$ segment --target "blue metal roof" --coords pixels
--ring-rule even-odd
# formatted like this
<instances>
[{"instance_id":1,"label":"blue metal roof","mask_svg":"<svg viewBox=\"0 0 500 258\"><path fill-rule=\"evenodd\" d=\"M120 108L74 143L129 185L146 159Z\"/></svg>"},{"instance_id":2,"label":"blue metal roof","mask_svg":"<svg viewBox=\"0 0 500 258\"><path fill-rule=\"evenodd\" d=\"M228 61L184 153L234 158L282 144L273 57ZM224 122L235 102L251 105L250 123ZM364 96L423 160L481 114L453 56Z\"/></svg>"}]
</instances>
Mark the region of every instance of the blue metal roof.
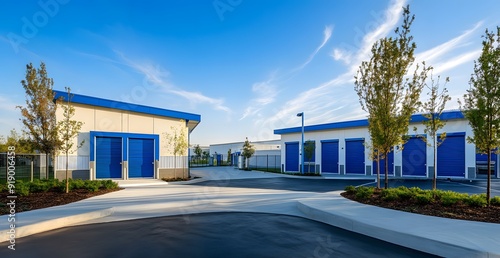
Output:
<instances>
[{"instance_id":1,"label":"blue metal roof","mask_svg":"<svg viewBox=\"0 0 500 258\"><path fill-rule=\"evenodd\" d=\"M195 122L201 122L201 115L182 112L141 105L134 104L118 101L111 100L88 96L71 93L72 97L70 102L81 104L100 107L134 112L153 115L164 117L175 118L182 119ZM63 91L54 90L55 95L54 100L61 98L64 100L67 96L67 92Z\"/></svg>"},{"instance_id":2,"label":"blue metal roof","mask_svg":"<svg viewBox=\"0 0 500 258\"><path fill-rule=\"evenodd\" d=\"M320 131L327 130L342 129L358 127L368 127L368 119L364 119L360 120L357 120L338 122L306 126L304 128L304 132ZM464 114L460 111L446 111L441 114L440 119L443 120L449 120L464 119ZM274 134L280 134L301 133L301 127L293 127L289 128L278 129L274 130ZM416 114L411 116L410 122L414 123L422 122L428 119L421 114Z\"/></svg>"}]
</instances>

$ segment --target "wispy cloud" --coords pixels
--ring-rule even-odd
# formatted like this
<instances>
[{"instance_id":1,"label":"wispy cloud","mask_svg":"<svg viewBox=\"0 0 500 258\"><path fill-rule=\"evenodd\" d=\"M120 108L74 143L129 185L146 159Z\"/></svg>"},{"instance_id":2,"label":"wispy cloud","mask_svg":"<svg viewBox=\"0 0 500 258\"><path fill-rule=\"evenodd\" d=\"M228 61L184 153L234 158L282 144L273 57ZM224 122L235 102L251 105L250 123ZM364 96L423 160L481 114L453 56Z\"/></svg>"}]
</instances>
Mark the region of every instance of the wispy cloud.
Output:
<instances>
[{"instance_id":1,"label":"wispy cloud","mask_svg":"<svg viewBox=\"0 0 500 258\"><path fill-rule=\"evenodd\" d=\"M275 85L273 83L273 78L263 82L259 82L252 85L252 90L256 97L251 100L248 106L245 110L240 120L242 120L250 116L254 116L255 115L266 106L274 102L278 92Z\"/></svg>"},{"instance_id":2,"label":"wispy cloud","mask_svg":"<svg viewBox=\"0 0 500 258\"><path fill-rule=\"evenodd\" d=\"M458 47L463 44L464 40L465 40L471 36L483 25L483 21L479 21L481 22L476 23L473 28L466 31L460 35L450 40L435 47L420 53L418 53L416 58L417 62L421 61L425 61L429 63L432 63L437 60L444 55L454 50Z\"/></svg>"},{"instance_id":3,"label":"wispy cloud","mask_svg":"<svg viewBox=\"0 0 500 258\"><path fill-rule=\"evenodd\" d=\"M403 10L402 8L406 5L407 0L393 0L389 6L385 11L382 19L369 22L375 24L375 29L371 31L367 31L361 42L354 42L355 45L348 50L339 48L334 49L331 55L335 60L341 61L348 65L353 65L350 70L356 69L358 64L369 57L372 46L378 40L386 36L393 30L400 18Z\"/></svg>"},{"instance_id":4,"label":"wispy cloud","mask_svg":"<svg viewBox=\"0 0 500 258\"><path fill-rule=\"evenodd\" d=\"M145 61L141 62L130 59L126 55L119 51L113 50L118 57L118 60L93 54L78 52L80 54L88 56L95 59L125 66L131 68L140 74L144 75L145 79L144 83L148 86L155 86L155 89L167 94L173 94L181 97L189 101L192 105L205 104L211 105L213 109L231 113L231 109L224 105L224 99L209 97L200 92L196 92L184 90L175 85L168 80L170 73L159 65L149 61Z\"/></svg>"},{"instance_id":5,"label":"wispy cloud","mask_svg":"<svg viewBox=\"0 0 500 258\"><path fill-rule=\"evenodd\" d=\"M326 26L323 32L323 40L322 42L314 51L308 58L305 62L298 67L292 70L292 72L295 72L301 70L307 66L314 58L318 53L326 44L328 42L332 35L333 30L333 26L331 25L327 26Z\"/></svg>"},{"instance_id":6,"label":"wispy cloud","mask_svg":"<svg viewBox=\"0 0 500 258\"><path fill-rule=\"evenodd\" d=\"M195 92L182 90L178 89L168 89L167 92L180 96L188 100L193 103L204 103L212 105L214 109L224 111L230 113L231 111L229 108L224 105L224 101L221 99L217 99L208 97L199 92Z\"/></svg>"},{"instance_id":7,"label":"wispy cloud","mask_svg":"<svg viewBox=\"0 0 500 258\"><path fill-rule=\"evenodd\" d=\"M240 120L253 116L258 115L261 110L266 106L274 102L278 93L277 84L279 84L278 80L282 82L288 80L293 77L308 65L314 58L318 53L327 43L331 37L333 30L333 25L325 26L325 29L323 31L323 39L321 43L311 54L304 63L297 67L291 70L288 73L276 79L274 73L268 80L254 83L252 86L252 93L257 97L251 99L247 107L246 107Z\"/></svg>"}]
</instances>

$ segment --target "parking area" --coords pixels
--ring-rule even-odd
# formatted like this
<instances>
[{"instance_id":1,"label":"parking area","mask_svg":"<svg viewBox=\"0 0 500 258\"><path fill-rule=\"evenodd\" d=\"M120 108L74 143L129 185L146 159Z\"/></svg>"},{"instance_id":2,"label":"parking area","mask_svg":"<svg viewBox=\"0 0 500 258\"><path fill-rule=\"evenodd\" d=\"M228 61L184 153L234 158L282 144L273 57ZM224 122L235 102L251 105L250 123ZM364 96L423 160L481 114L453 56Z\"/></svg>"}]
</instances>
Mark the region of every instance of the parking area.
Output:
<instances>
[{"instance_id":1,"label":"parking area","mask_svg":"<svg viewBox=\"0 0 500 258\"><path fill-rule=\"evenodd\" d=\"M6 244L0 244L0 257L169 257L299 257L436 257L432 255L393 244L308 219L283 215L260 213L224 212L220 213L212 213L192 214L187 221L184 216L172 216L143 219L121 222L114 222L64 228L19 239L16 252L7 249Z\"/></svg>"},{"instance_id":2,"label":"parking area","mask_svg":"<svg viewBox=\"0 0 500 258\"><path fill-rule=\"evenodd\" d=\"M321 193L333 191L344 190L346 186L351 185L359 186L358 185L368 184L374 180L367 180L358 179L355 180L349 179L328 180L320 178L312 178L314 179L304 178L275 177L273 178L243 179L221 180L215 180L200 182L191 185L205 186L224 187L247 188L278 190L283 190L305 192L312 192Z\"/></svg>"}]
</instances>

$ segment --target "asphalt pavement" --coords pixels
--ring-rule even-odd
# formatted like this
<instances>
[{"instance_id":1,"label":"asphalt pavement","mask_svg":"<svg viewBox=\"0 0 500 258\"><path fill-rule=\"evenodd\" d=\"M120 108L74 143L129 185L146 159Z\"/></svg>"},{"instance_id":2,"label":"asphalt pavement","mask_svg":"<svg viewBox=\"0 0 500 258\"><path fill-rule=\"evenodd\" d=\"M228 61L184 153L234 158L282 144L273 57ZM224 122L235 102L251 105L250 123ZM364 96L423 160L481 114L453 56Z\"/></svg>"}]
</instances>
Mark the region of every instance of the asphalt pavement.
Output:
<instances>
[{"instance_id":1,"label":"asphalt pavement","mask_svg":"<svg viewBox=\"0 0 500 258\"><path fill-rule=\"evenodd\" d=\"M132 220L124 222L114 222L64 228L19 239L18 244L19 248L14 252L7 249L5 244L0 244L0 257L122 257L202 257L206 258L235 257L323 257L436 257L432 255L393 244L308 219L293 216L259 213L224 212L216 213L192 214L187 221L184 216L173 216Z\"/></svg>"}]
</instances>

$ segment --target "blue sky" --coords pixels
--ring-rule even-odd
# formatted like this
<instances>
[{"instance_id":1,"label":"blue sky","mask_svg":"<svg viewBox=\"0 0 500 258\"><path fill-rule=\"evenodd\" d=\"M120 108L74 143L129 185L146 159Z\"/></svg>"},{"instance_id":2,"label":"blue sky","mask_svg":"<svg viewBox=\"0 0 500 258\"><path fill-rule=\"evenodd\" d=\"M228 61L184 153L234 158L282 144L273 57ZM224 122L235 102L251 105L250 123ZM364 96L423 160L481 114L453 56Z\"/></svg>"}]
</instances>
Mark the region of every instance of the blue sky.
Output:
<instances>
[{"instance_id":1,"label":"blue sky","mask_svg":"<svg viewBox=\"0 0 500 258\"><path fill-rule=\"evenodd\" d=\"M473 66L481 50L481 36L486 28L493 29L500 24L500 1L492 0L467 1L461 0L380 1L360 0L356 1L240 0L114 1L39 0L18 2L6 0L0 10L0 78L0 135L7 135L11 128L21 129L20 113L14 106L24 105L25 97L20 81L24 78L26 64L31 62L38 67L41 61L46 63L49 76L55 80L54 88L62 90L69 85L75 93L200 114L203 120L191 135L191 143L207 144L243 141L246 136L252 141L274 139L273 129L300 126L300 119L295 114L304 111L306 125L365 118L354 89L353 78L361 62L368 59L371 46L379 38L390 35L401 22L402 5L410 4L412 13L417 16L411 31L417 45L417 59L435 67L434 75L449 76L451 81L447 86L453 99L448 105L448 109L458 108L457 99L465 93Z\"/></svg>"}]
</instances>

